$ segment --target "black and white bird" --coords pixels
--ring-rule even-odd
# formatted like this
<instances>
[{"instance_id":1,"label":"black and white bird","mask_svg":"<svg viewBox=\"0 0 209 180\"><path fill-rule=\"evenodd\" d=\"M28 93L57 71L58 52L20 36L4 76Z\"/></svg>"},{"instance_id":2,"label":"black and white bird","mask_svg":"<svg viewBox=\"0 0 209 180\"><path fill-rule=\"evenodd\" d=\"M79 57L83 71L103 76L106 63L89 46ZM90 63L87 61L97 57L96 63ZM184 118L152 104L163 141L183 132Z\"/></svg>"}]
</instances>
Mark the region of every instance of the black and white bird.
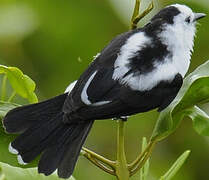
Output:
<instances>
[{"instance_id":1,"label":"black and white bird","mask_svg":"<svg viewBox=\"0 0 209 180\"><path fill-rule=\"evenodd\" d=\"M28 163L41 154L41 156L38 166L39 173L43 173L48 176L57 169L59 177L66 178L72 175L78 157L83 144L95 120L114 118L118 118L148 111L156 108L160 111L167 107L175 97L182 85L183 79L189 67L196 27L196 21L206 15L202 13L195 13L187 6L178 4L174 4L163 9L150 20L150 22L143 27L123 33L115 38L96 56L94 60L83 74L68 88L69 92L40 103L19 107L10 111L2 121L7 133L21 134L9 145L10 152L17 154L20 162L24 163Z\"/></svg>"}]
</instances>

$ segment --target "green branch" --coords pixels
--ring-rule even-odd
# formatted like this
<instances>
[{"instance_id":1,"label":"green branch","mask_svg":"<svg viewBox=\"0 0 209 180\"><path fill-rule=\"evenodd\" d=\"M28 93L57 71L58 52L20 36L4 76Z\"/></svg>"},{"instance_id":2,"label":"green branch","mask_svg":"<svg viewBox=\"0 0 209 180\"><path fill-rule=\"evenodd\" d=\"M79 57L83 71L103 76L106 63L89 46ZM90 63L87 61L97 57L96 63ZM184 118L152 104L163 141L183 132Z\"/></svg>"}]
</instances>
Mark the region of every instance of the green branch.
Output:
<instances>
[{"instance_id":1,"label":"green branch","mask_svg":"<svg viewBox=\"0 0 209 180\"><path fill-rule=\"evenodd\" d=\"M13 91L11 95L8 100L8 102L11 102L16 95L16 91Z\"/></svg>"},{"instance_id":2,"label":"green branch","mask_svg":"<svg viewBox=\"0 0 209 180\"><path fill-rule=\"evenodd\" d=\"M133 14L131 20L130 30L131 28L132 30L137 28L137 25L141 19L145 17L145 16L151 12L154 7L154 5L153 0L149 5L147 9L146 9L141 13L139 13L140 6L141 2L141 0L136 0Z\"/></svg>"},{"instance_id":3,"label":"green branch","mask_svg":"<svg viewBox=\"0 0 209 180\"><path fill-rule=\"evenodd\" d=\"M126 158L124 142L125 126L125 121L121 120L118 120L117 135L117 152L116 169L116 175L119 180L128 180L130 176L130 172L129 172Z\"/></svg>"},{"instance_id":4,"label":"green branch","mask_svg":"<svg viewBox=\"0 0 209 180\"><path fill-rule=\"evenodd\" d=\"M110 160L108 160L105 158L99 155L94 152L89 150L86 148L82 148L81 155L82 155L95 165L104 171L112 175L115 175L114 169L114 165L112 161L111 163ZM108 167L106 166L110 166L111 168L111 169ZM110 161L110 165L109 163Z\"/></svg>"},{"instance_id":5,"label":"green branch","mask_svg":"<svg viewBox=\"0 0 209 180\"><path fill-rule=\"evenodd\" d=\"M6 87L7 77L5 74L2 81L1 95L1 101L4 101L6 96Z\"/></svg>"},{"instance_id":6,"label":"green branch","mask_svg":"<svg viewBox=\"0 0 209 180\"><path fill-rule=\"evenodd\" d=\"M129 168L131 173L129 174L132 176L138 172L144 165L150 156L155 145L157 141L151 141L146 148L136 159L132 164L130 164Z\"/></svg>"}]
</instances>

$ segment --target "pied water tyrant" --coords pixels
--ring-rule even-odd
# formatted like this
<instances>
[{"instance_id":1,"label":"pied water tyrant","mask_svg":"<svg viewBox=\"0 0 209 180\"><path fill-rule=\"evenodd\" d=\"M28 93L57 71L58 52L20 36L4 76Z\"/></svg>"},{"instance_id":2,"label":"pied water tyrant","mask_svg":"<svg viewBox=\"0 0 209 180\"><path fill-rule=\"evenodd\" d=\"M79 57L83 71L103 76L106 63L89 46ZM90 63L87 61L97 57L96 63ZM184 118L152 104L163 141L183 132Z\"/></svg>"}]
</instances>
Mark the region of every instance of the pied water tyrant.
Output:
<instances>
[{"instance_id":1,"label":"pied water tyrant","mask_svg":"<svg viewBox=\"0 0 209 180\"><path fill-rule=\"evenodd\" d=\"M163 9L152 18L144 27L129 31L119 35L115 38L96 56L94 60L78 80L71 84L66 93L40 103L23 106L12 110L4 117L3 124L7 133L20 134L9 146L10 152L17 154L20 163L29 163L41 154L38 166L39 173L43 173L48 176L57 169L59 177L66 178L71 176L78 158L80 151L95 120L114 118L118 118L148 111L156 108L160 111L167 107L176 96L182 85L183 79L188 70L193 49L194 39L196 28L196 21L205 16L203 13L195 13L188 7L184 5L174 4Z\"/></svg>"}]
</instances>

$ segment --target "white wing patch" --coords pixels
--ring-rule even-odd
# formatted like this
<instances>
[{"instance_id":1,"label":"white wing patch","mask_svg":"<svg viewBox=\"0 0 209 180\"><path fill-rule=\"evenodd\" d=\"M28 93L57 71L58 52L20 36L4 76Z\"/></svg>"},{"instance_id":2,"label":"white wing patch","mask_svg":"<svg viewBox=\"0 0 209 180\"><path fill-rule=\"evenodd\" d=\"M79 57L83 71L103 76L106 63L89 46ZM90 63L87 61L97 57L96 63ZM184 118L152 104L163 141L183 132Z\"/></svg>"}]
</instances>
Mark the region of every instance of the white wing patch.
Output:
<instances>
[{"instance_id":1,"label":"white wing patch","mask_svg":"<svg viewBox=\"0 0 209 180\"><path fill-rule=\"evenodd\" d=\"M91 103L91 102L88 98L87 90L91 82L95 76L97 72L96 70L90 77L86 83L82 91L81 96L81 100L87 105L96 106L100 106L108 103L111 101L102 101L94 103Z\"/></svg>"},{"instance_id":2,"label":"white wing patch","mask_svg":"<svg viewBox=\"0 0 209 180\"><path fill-rule=\"evenodd\" d=\"M129 62L129 59L133 57L134 57L137 52L138 51L146 44L151 42L151 39L145 36L145 35L142 31L131 36L127 41L121 48L120 53L117 58L114 65L115 71L114 69L113 78L114 80L118 80L120 81L123 77L130 69L126 66Z\"/></svg>"},{"instance_id":3,"label":"white wing patch","mask_svg":"<svg viewBox=\"0 0 209 180\"><path fill-rule=\"evenodd\" d=\"M93 103L92 106L99 106L107 104L111 102L112 101L101 101L99 102Z\"/></svg>"},{"instance_id":4,"label":"white wing patch","mask_svg":"<svg viewBox=\"0 0 209 180\"><path fill-rule=\"evenodd\" d=\"M96 70L90 77L86 83L82 91L81 95L81 99L86 105L90 105L93 104L89 101L87 93L87 90L90 84L97 72Z\"/></svg>"},{"instance_id":5,"label":"white wing patch","mask_svg":"<svg viewBox=\"0 0 209 180\"><path fill-rule=\"evenodd\" d=\"M172 81L177 73L176 69L175 68L172 63L168 63L158 64L157 63L153 66L155 67L153 71L144 75L142 74L138 76L133 76L133 73L130 74L121 80L121 81L123 84L127 84L129 86L134 90L143 91L149 90L156 86L159 82L163 80L167 80L168 82Z\"/></svg>"},{"instance_id":6,"label":"white wing patch","mask_svg":"<svg viewBox=\"0 0 209 180\"><path fill-rule=\"evenodd\" d=\"M74 81L66 88L65 93L68 93L66 92L70 93L73 89L76 83L77 83L77 79L76 81Z\"/></svg>"}]
</instances>

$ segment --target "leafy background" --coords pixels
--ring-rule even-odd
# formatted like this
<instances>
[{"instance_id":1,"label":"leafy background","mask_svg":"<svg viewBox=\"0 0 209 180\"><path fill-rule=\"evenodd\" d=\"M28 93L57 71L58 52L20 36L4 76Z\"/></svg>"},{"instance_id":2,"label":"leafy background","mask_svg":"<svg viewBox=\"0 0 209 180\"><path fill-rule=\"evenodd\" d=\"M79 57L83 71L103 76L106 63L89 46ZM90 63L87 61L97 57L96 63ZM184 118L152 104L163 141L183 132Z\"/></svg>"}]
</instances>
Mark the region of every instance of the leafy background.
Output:
<instances>
[{"instance_id":1,"label":"leafy background","mask_svg":"<svg viewBox=\"0 0 209 180\"><path fill-rule=\"evenodd\" d=\"M74 1L64 0L0 0L0 64L11 66L16 66L33 79L37 83L36 92L40 100L46 99L61 93L70 82L76 80L92 60L95 55L116 35L125 31L129 28L129 21L135 0L78 0ZM208 165L209 157L209 138L198 135L192 127L192 121L187 118L183 120L177 131L156 146L151 159L151 168L149 180L155 179L163 174L179 156L183 152L189 148L191 151L191 155L181 170L174 179L179 180L184 180L209 179ZM127 155L129 160L133 160L140 150L140 141L142 136L150 137L158 115L157 111L153 111L131 117L127 123L126 146ZM98 121L95 124L86 142L87 147L111 159L115 158L116 138L116 123L113 121ZM195 43L195 50L192 59L190 71L194 70L197 66L209 59L208 43L209 41L208 31L209 27L209 21L205 17L198 26L197 37ZM79 180L90 179L98 179L105 180L116 179L96 168L85 159L81 157L78 162L76 169L74 173L74 177ZM155 11L168 4L177 3L185 3L190 6L195 10L208 14L209 10L208 0L191 1L155 0ZM15 100L20 103L26 103L26 101L17 97ZM205 104L202 108L209 113L209 105ZM0 157L5 156L4 151L0 151ZM150 16L141 23L141 25L147 21ZM132 179L140 179L137 175ZM12 88L8 87L7 91L10 92ZM149 3L145 0L144 6ZM0 148L3 149L2 145L0 142Z\"/></svg>"}]
</instances>

